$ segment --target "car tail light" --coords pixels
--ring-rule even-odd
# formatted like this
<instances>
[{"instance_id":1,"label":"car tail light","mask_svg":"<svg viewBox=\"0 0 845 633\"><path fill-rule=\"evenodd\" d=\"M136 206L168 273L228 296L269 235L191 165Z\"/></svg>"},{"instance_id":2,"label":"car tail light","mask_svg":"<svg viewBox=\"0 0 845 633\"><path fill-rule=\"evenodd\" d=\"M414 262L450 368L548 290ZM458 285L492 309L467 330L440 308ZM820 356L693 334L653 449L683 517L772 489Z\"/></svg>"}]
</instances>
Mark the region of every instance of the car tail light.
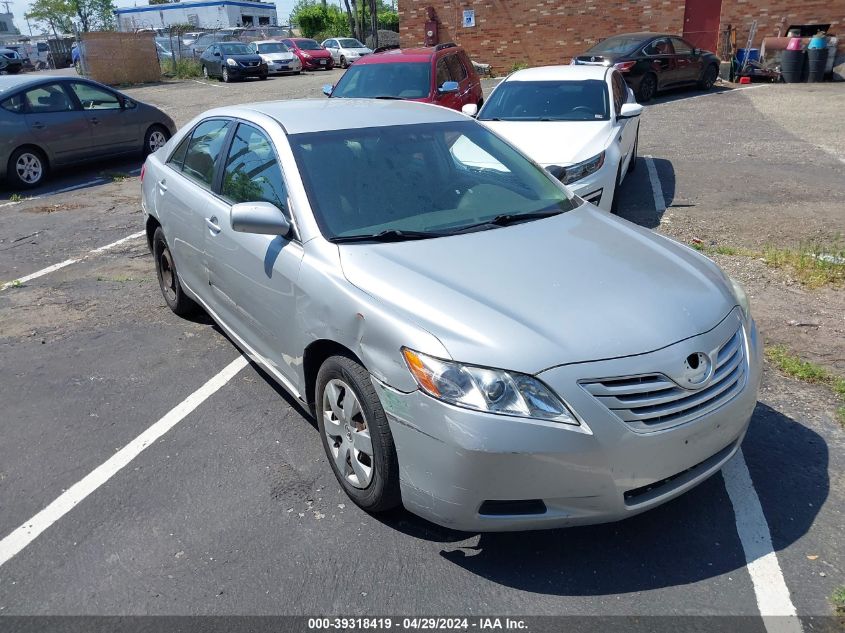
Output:
<instances>
[{"instance_id":1,"label":"car tail light","mask_svg":"<svg viewBox=\"0 0 845 633\"><path fill-rule=\"evenodd\" d=\"M636 63L636 61L624 61L626 62L621 62L614 64L614 68L619 71L624 73L629 71Z\"/></svg>"},{"instance_id":2,"label":"car tail light","mask_svg":"<svg viewBox=\"0 0 845 633\"><path fill-rule=\"evenodd\" d=\"M144 163L141 168L140 175L140 179L141 183L143 183L145 172L146 164Z\"/></svg>"}]
</instances>

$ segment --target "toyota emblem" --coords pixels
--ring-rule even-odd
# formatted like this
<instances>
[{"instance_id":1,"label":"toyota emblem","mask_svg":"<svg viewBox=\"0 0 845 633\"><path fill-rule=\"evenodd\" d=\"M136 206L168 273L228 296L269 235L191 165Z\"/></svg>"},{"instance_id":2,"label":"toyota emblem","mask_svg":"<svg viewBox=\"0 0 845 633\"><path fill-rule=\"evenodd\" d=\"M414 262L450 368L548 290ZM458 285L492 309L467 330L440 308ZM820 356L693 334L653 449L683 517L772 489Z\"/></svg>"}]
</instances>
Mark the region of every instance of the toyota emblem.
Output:
<instances>
[{"instance_id":1,"label":"toyota emblem","mask_svg":"<svg viewBox=\"0 0 845 633\"><path fill-rule=\"evenodd\" d=\"M696 352L687 356L683 364L683 372L682 377L687 386L698 387L706 383L710 379L712 368L712 362L707 354L700 352Z\"/></svg>"}]
</instances>

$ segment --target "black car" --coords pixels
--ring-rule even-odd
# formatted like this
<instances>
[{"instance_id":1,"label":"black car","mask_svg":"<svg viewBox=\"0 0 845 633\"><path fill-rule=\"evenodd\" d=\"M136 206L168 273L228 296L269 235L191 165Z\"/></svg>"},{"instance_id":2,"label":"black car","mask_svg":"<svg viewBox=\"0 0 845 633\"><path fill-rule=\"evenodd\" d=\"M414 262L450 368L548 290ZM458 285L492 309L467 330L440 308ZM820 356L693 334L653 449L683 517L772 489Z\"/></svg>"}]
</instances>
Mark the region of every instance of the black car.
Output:
<instances>
[{"instance_id":1,"label":"black car","mask_svg":"<svg viewBox=\"0 0 845 633\"><path fill-rule=\"evenodd\" d=\"M17 74L22 69L23 61L18 52L12 49L0 48L0 71L3 71L9 74Z\"/></svg>"},{"instance_id":2,"label":"black car","mask_svg":"<svg viewBox=\"0 0 845 633\"><path fill-rule=\"evenodd\" d=\"M266 80L268 76L268 69L266 63L245 44L236 42L226 42L210 45L200 58L205 78L218 77L224 82L251 77L257 77L262 80Z\"/></svg>"},{"instance_id":3,"label":"black car","mask_svg":"<svg viewBox=\"0 0 845 633\"><path fill-rule=\"evenodd\" d=\"M714 53L696 48L682 38L666 34L644 32L619 35L607 38L573 59L572 64L590 64L612 66L619 70L641 103L649 101L661 90L694 84L703 89L710 89L718 77L720 60Z\"/></svg>"}]
</instances>

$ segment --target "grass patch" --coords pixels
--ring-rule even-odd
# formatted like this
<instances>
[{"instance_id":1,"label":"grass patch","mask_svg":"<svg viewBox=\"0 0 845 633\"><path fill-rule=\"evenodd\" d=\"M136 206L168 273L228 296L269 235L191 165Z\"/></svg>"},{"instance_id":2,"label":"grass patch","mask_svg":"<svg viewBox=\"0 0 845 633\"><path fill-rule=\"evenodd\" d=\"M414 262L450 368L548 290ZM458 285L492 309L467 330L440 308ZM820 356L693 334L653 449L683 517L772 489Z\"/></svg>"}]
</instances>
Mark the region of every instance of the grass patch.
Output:
<instances>
[{"instance_id":1,"label":"grass patch","mask_svg":"<svg viewBox=\"0 0 845 633\"><path fill-rule=\"evenodd\" d=\"M129 175L124 173L120 173L102 172L100 177L108 178L114 183L121 183L125 182L129 179Z\"/></svg>"},{"instance_id":2,"label":"grass patch","mask_svg":"<svg viewBox=\"0 0 845 633\"><path fill-rule=\"evenodd\" d=\"M528 68L529 66L528 62L523 61L519 61L512 64L510 71L511 73L524 69Z\"/></svg>"},{"instance_id":3,"label":"grass patch","mask_svg":"<svg viewBox=\"0 0 845 633\"><path fill-rule=\"evenodd\" d=\"M792 377L805 382L824 385L830 388L841 398L845 399L845 379L831 372L824 367L811 362L805 361L789 351L785 346L776 345L765 349L765 354L768 360L784 373ZM845 427L845 406L840 406L837 410L835 415L840 425Z\"/></svg>"},{"instance_id":4,"label":"grass patch","mask_svg":"<svg viewBox=\"0 0 845 633\"><path fill-rule=\"evenodd\" d=\"M24 284L18 279L14 280L8 284L8 287L15 288L22 288Z\"/></svg>"},{"instance_id":5,"label":"grass patch","mask_svg":"<svg viewBox=\"0 0 845 633\"><path fill-rule=\"evenodd\" d=\"M845 586L840 585L834 592L831 597L831 603L833 604L835 611L837 615L845 615Z\"/></svg>"},{"instance_id":6,"label":"grass patch","mask_svg":"<svg viewBox=\"0 0 845 633\"><path fill-rule=\"evenodd\" d=\"M762 251L726 245L710 245L697 240L691 243L692 248L707 255L739 256L760 259L770 268L788 270L801 284L810 288L817 288L830 285L837 286L845 283L845 247L840 239L830 244L823 244L814 242L803 244L794 249L765 246Z\"/></svg>"},{"instance_id":7,"label":"grass patch","mask_svg":"<svg viewBox=\"0 0 845 633\"><path fill-rule=\"evenodd\" d=\"M9 200L12 202L20 202L24 200L25 198L21 194L17 193L13 193L12 195L11 193Z\"/></svg>"},{"instance_id":8,"label":"grass patch","mask_svg":"<svg viewBox=\"0 0 845 633\"><path fill-rule=\"evenodd\" d=\"M162 74L168 77L179 79L184 79L197 78L202 76L202 66L198 60L185 58L176 60L166 60L161 63L162 70Z\"/></svg>"},{"instance_id":9,"label":"grass patch","mask_svg":"<svg viewBox=\"0 0 845 633\"><path fill-rule=\"evenodd\" d=\"M124 283L136 281L136 279L132 277L128 276L123 276L119 275L111 277L102 276L98 276L96 281L103 282L109 282Z\"/></svg>"}]
</instances>

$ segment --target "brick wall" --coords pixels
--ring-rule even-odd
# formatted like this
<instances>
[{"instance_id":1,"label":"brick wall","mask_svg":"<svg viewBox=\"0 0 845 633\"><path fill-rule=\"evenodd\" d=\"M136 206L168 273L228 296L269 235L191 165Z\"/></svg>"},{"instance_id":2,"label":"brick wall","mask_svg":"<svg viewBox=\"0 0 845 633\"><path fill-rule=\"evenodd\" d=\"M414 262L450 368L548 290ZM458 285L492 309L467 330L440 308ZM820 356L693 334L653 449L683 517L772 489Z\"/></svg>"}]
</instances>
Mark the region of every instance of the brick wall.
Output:
<instances>
[{"instance_id":1,"label":"brick wall","mask_svg":"<svg viewBox=\"0 0 845 633\"><path fill-rule=\"evenodd\" d=\"M681 34L683 30L685 2L680 0L399 0L400 38L402 47L423 45L426 6L434 6L440 23L440 42L455 41L466 48L474 60L491 64L498 73L509 71L514 64L542 65L565 63L597 41L613 34L648 30ZM722 26L729 23L738 28L737 45L744 46L751 21L758 18L758 34L754 45L758 47L764 35L774 35L782 18L786 27L792 23L830 22L845 34L845 0L722 0ZM475 9L476 26L468 29L461 26L463 9Z\"/></svg>"}]
</instances>

